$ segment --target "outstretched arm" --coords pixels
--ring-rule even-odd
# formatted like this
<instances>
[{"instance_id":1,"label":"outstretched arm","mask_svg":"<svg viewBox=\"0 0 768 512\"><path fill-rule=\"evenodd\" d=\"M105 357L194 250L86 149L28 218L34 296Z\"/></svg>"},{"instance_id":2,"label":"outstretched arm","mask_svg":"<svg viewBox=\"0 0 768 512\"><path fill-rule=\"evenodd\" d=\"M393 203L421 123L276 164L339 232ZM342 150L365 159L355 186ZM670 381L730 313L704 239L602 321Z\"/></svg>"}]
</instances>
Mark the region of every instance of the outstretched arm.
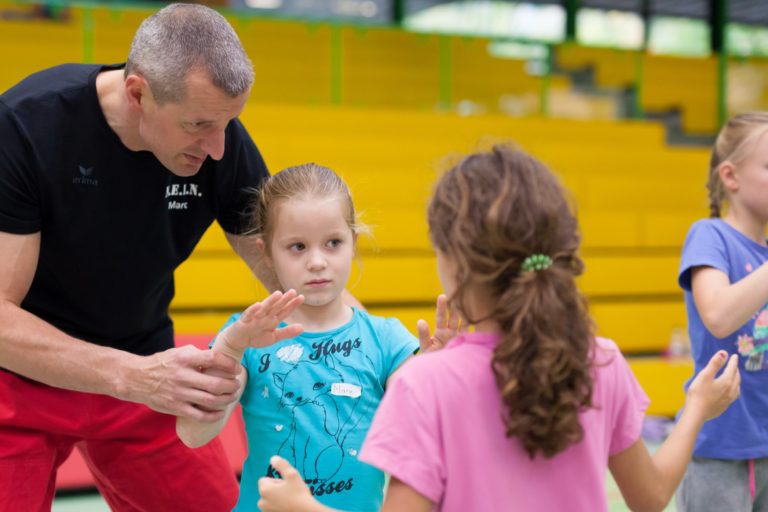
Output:
<instances>
[{"instance_id":1,"label":"outstretched arm","mask_svg":"<svg viewBox=\"0 0 768 512\"><path fill-rule=\"evenodd\" d=\"M0 366L40 382L64 389L108 395L121 399L145 404L158 411L176 415L189 415L201 421L214 421L222 415L220 411L206 412L193 406L199 405L209 409L216 409L233 400L238 387L235 377L236 365L228 358L189 346L171 349L149 356L140 356L112 348L99 346L70 336L20 307L31 285L37 265L40 248L40 234L19 235L0 232ZM200 369L218 368L224 376L216 377L200 373Z\"/></svg>"},{"instance_id":2,"label":"outstretched arm","mask_svg":"<svg viewBox=\"0 0 768 512\"><path fill-rule=\"evenodd\" d=\"M722 375L715 379L715 375L726 363L727 355L723 350L714 355L707 366L697 376L691 384L683 411L676 425L667 439L651 457L641 439L636 442L626 450L611 457L609 461L609 468L628 506L634 511L661 511L667 505L684 475L692 454L695 440L704 422L720 415L739 395L740 377L738 370L738 355L731 356Z\"/></svg>"},{"instance_id":3,"label":"outstretched arm","mask_svg":"<svg viewBox=\"0 0 768 512\"><path fill-rule=\"evenodd\" d=\"M280 323L303 302L303 296L297 295L293 289L285 293L276 291L263 301L252 305L234 322L217 335L211 351L231 359L239 367L238 380L241 384L236 399L221 409L222 416L213 422L204 422L188 417L178 417L176 425L177 435L187 446L194 448L206 444L221 432L237 403L247 382L247 373L240 363L246 348L267 346L286 338L297 336L303 330L299 324L293 324L279 329Z\"/></svg>"},{"instance_id":4,"label":"outstretched arm","mask_svg":"<svg viewBox=\"0 0 768 512\"><path fill-rule=\"evenodd\" d=\"M713 335L719 338L725 338L734 332L745 323L768 302L768 264L764 264L742 279L731 284L728 275L722 271L712 267L697 267L692 270L691 277L691 286L695 304L705 326Z\"/></svg>"}]
</instances>

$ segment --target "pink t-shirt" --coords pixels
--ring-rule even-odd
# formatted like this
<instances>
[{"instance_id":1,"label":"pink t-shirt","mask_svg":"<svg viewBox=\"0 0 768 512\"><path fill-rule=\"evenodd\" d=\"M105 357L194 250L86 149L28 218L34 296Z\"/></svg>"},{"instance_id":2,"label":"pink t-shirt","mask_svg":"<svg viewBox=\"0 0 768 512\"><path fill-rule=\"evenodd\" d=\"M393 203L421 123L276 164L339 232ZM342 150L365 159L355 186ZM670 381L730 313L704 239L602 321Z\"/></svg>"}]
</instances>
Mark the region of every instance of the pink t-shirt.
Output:
<instances>
[{"instance_id":1,"label":"pink t-shirt","mask_svg":"<svg viewBox=\"0 0 768 512\"><path fill-rule=\"evenodd\" d=\"M394 476L436 504L435 510L443 512L562 511L606 512L605 478L609 456L625 450L639 439L645 410L649 401L614 342L598 338L595 359L594 407L580 415L585 438L549 460L537 456L532 462L517 439L506 438L501 416L501 399L489 364L498 336L490 333L470 333L456 338L443 350L413 358L396 374L379 407L360 454L360 459Z\"/></svg>"}]
</instances>

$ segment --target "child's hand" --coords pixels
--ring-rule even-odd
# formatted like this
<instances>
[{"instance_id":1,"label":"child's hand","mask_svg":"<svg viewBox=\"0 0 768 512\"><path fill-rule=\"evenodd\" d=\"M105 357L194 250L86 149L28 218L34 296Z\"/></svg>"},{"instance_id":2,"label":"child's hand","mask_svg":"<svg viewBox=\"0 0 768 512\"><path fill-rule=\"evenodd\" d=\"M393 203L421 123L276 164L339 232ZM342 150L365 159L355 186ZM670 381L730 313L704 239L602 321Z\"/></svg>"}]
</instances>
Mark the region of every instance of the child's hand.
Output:
<instances>
[{"instance_id":1,"label":"child's hand","mask_svg":"<svg viewBox=\"0 0 768 512\"><path fill-rule=\"evenodd\" d=\"M263 512L298 511L306 512L311 510L317 503L312 496L309 489L299 473L289 462L278 456L273 456L270 460L271 465L280 473L282 479L263 477L258 480L258 487L261 498L258 503L259 509Z\"/></svg>"},{"instance_id":2,"label":"child's hand","mask_svg":"<svg viewBox=\"0 0 768 512\"><path fill-rule=\"evenodd\" d=\"M740 395L740 374L738 368L738 355L734 354L728 359L726 352L721 350L714 355L704 369L700 371L689 387L685 407L695 408L702 414L704 421L715 418L724 412L727 408ZM714 377L725 364L727 360L727 365L722 374L717 378Z\"/></svg>"},{"instance_id":3,"label":"child's hand","mask_svg":"<svg viewBox=\"0 0 768 512\"><path fill-rule=\"evenodd\" d=\"M437 297L435 328L434 334L431 335L428 323L421 318L417 323L417 328L420 345L420 352L432 351L441 349L453 338L459 333L466 331L466 325L454 307L449 308L447 298L443 293Z\"/></svg>"},{"instance_id":4,"label":"child's hand","mask_svg":"<svg viewBox=\"0 0 768 512\"><path fill-rule=\"evenodd\" d=\"M304 297L295 293L294 289L284 293L279 291L274 292L266 300L254 304L247 308L237 321L220 333L217 343L222 351L227 352L241 353L248 347L264 347L275 343L281 340L299 335L303 330L301 324L292 324L282 328L278 328L279 323L304 302Z\"/></svg>"}]
</instances>

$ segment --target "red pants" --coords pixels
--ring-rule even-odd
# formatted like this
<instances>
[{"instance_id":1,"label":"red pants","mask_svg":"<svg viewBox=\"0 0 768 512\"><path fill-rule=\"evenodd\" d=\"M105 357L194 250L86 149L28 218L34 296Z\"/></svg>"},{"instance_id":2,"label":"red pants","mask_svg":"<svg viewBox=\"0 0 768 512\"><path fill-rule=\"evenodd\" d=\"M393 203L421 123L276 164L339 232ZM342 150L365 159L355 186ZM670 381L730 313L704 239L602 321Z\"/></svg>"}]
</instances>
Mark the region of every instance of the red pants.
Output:
<instances>
[{"instance_id":1,"label":"red pants","mask_svg":"<svg viewBox=\"0 0 768 512\"><path fill-rule=\"evenodd\" d=\"M113 511L173 512L178 511L224 512L233 509L238 497L238 484L219 441L215 440L200 449L189 449L180 442L175 433L175 417L158 413L143 405L122 401L106 396L56 389L0 370L0 511L19 512L50 511L55 491L56 469L68 458L76 442L95 479L99 489Z\"/></svg>"}]
</instances>

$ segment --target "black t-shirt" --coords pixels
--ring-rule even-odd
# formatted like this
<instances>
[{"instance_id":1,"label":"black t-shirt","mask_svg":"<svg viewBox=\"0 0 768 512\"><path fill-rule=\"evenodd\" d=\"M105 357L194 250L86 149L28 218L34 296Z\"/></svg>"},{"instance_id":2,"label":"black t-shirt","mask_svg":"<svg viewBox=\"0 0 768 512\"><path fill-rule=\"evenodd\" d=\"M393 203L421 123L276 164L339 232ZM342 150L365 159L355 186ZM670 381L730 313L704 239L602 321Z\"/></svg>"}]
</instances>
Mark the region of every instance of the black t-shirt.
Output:
<instances>
[{"instance_id":1,"label":"black t-shirt","mask_svg":"<svg viewBox=\"0 0 768 512\"><path fill-rule=\"evenodd\" d=\"M91 342L146 355L173 345L173 332L167 309L174 293L173 270L188 257L208 226L216 219L227 233L241 234L247 225L248 188L257 186L269 175L260 153L239 120L232 120L226 129L225 155L219 162L208 158L195 176L185 178L172 174L148 151L135 152L127 149L108 125L99 104L95 84L98 72L118 67L66 64L34 74L0 96L0 231L19 234L41 233L40 257L34 279L22 307L72 335Z\"/></svg>"}]
</instances>

